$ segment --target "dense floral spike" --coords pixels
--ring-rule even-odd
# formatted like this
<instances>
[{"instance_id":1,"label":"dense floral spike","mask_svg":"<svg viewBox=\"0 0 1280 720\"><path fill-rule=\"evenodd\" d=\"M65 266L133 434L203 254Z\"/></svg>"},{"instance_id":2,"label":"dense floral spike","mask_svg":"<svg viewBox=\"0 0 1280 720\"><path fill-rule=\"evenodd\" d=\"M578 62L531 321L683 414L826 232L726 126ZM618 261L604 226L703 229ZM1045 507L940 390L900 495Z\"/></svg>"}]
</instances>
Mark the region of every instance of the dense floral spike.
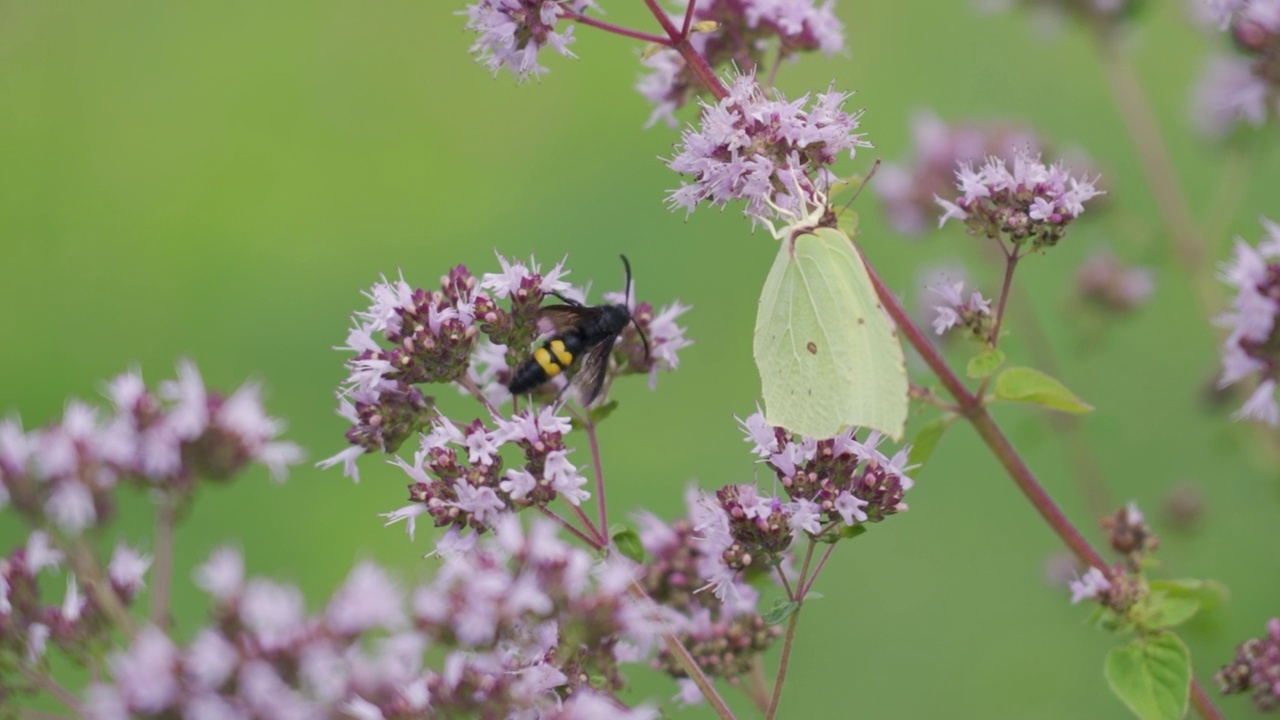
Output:
<instances>
[{"instance_id":1,"label":"dense floral spike","mask_svg":"<svg viewBox=\"0 0 1280 720\"><path fill-rule=\"evenodd\" d=\"M1143 305L1150 297L1154 290L1154 281L1152 272L1149 268L1128 266L1107 249L1093 252L1080 267L1076 276L1077 292L1082 299L1108 312L1115 313L1127 313Z\"/></svg>"},{"instance_id":2,"label":"dense floral spike","mask_svg":"<svg viewBox=\"0 0 1280 720\"><path fill-rule=\"evenodd\" d=\"M1197 89L1193 106L1198 127L1209 135L1221 136L1243 123L1260 126L1280 114L1280 3L1276 0L1233 0L1206 3L1210 15L1232 39L1237 55L1211 57Z\"/></svg>"},{"instance_id":3,"label":"dense floral spike","mask_svg":"<svg viewBox=\"0 0 1280 720\"><path fill-rule=\"evenodd\" d=\"M214 590L213 623L197 632L191 642L181 647L154 626L143 629L128 649L111 657L108 682L90 689L87 704L97 720L137 717L235 718L240 717L508 717L577 718L598 717L597 691L611 692L621 686L620 665L645 660L659 628L649 608L630 597L633 568L611 562L598 562L589 552L565 545L549 522L537 522L526 532L514 518L499 524L495 536L470 552L445 557L435 579L409 596L380 568L368 562L357 565L320 614L308 615L297 588L261 579L244 580L234 569L243 566L238 554L223 549L196 574L199 583ZM653 718L651 710L615 708L618 718ZM426 667L428 647L439 653L439 665Z\"/></svg>"},{"instance_id":4,"label":"dense floral spike","mask_svg":"<svg viewBox=\"0 0 1280 720\"><path fill-rule=\"evenodd\" d=\"M1219 381L1220 386L1228 386L1250 377L1256 378L1257 387L1234 417L1238 419L1252 419L1274 426L1280 423L1280 409L1274 397L1280 373L1280 335L1277 331L1276 317L1280 312L1280 226L1263 217L1266 236L1255 249L1237 237L1235 245L1235 255L1231 262L1223 266L1222 279L1237 290L1231 309L1219 318L1219 323L1231 331L1222 348L1223 371Z\"/></svg>"},{"instance_id":5,"label":"dense floral spike","mask_svg":"<svg viewBox=\"0 0 1280 720\"><path fill-rule=\"evenodd\" d=\"M398 456L394 461L414 481L408 486L410 505L384 515L390 524L404 520L412 538L418 516L429 513L435 526L483 532L492 528L502 516L530 507L544 507L558 496L577 506L591 496L582 487L588 481L566 457L571 451L563 441L572 426L568 418L559 416L550 405L539 410L527 410L509 419L498 418L494 429L477 420L461 428L445 418L437 421L423 438L411 464ZM510 443L523 452L523 463L504 471L500 449Z\"/></svg>"},{"instance_id":6,"label":"dense floral spike","mask_svg":"<svg viewBox=\"0 0 1280 720\"><path fill-rule=\"evenodd\" d=\"M798 216L806 216L823 190L836 179L829 168L845 151L853 158L858 147L871 147L857 130L861 112L847 113L842 106L849 95L832 90L815 96L811 108L808 94L790 103L776 91L770 100L751 74L743 74L734 78L727 97L712 105L705 103L699 127L686 130L668 166L678 173L694 177L694 183L683 185L668 196L668 206L692 212L703 201L722 207L733 200L747 200L745 212L754 217L778 217L775 207Z\"/></svg>"},{"instance_id":7,"label":"dense floral spike","mask_svg":"<svg viewBox=\"0 0 1280 720\"><path fill-rule=\"evenodd\" d=\"M934 314L932 323L936 334L942 335L955 328L962 330L967 338L982 342L988 341L993 330L994 320L991 300L983 297L979 291L974 290L966 301L964 297L962 280L952 283L943 283L928 289L937 297L933 306Z\"/></svg>"},{"instance_id":8,"label":"dense floral spike","mask_svg":"<svg viewBox=\"0 0 1280 720\"><path fill-rule=\"evenodd\" d=\"M561 29L556 28L568 14L580 14L596 4L591 0L479 0L466 7L467 29L476 32L479 36L470 48L477 61L484 65L496 76L504 67L519 80L536 77L547 70L538 63L538 53L547 46L567 57L576 57L567 47L574 41L572 24L567 24Z\"/></svg>"},{"instance_id":9,"label":"dense floral spike","mask_svg":"<svg viewBox=\"0 0 1280 720\"><path fill-rule=\"evenodd\" d=\"M1266 624L1266 633L1263 637L1250 639L1239 645L1233 662L1224 666L1215 674L1214 679L1223 694L1238 694L1252 691L1254 702L1260 711L1270 712L1280 708L1280 618L1272 618Z\"/></svg>"},{"instance_id":10,"label":"dense floral spike","mask_svg":"<svg viewBox=\"0 0 1280 720\"><path fill-rule=\"evenodd\" d=\"M693 22L697 24L715 23L714 30L694 33L690 38L691 46L716 70L732 65L746 73L756 73L766 62L779 63L800 52L819 51L829 55L844 51L845 41L842 22L835 16L833 0L820 3L811 0L700 0L694 9ZM678 51L666 47L646 57L642 62L650 71L637 84L637 90L655 106L648 124L661 120L673 127L678 126L673 112L687 103L702 87ZM671 20L677 25L683 22L688 0L680 3Z\"/></svg>"},{"instance_id":11,"label":"dense floral spike","mask_svg":"<svg viewBox=\"0 0 1280 720\"><path fill-rule=\"evenodd\" d=\"M914 483L905 473L909 448L905 447L890 458L876 450L884 436L872 430L863 442L856 439L856 429L850 429L835 438L819 439L793 436L783 429L769 425L758 411L741 423L755 454L775 473L788 498L762 496L754 485L730 485L700 500L693 513L695 529L705 540L708 554L719 557L720 565L708 579L719 599L734 601L738 592L735 580L741 572L752 567L764 567L783 558L783 554L800 536L836 540L842 527L878 522L907 508L903 495Z\"/></svg>"},{"instance_id":12,"label":"dense floral spike","mask_svg":"<svg viewBox=\"0 0 1280 720\"><path fill-rule=\"evenodd\" d=\"M124 373L107 384L106 391L115 407L106 414L80 401L71 401L61 421L42 429L25 433L16 420L0 421L0 486L16 509L39 527L47 519L63 531L74 535L106 521L114 507L113 490L122 483L189 493L198 479L224 480L238 473L253 461L266 465L275 479L286 477L288 466L301 460L301 450L295 444L276 440L284 423L268 416L262 406L259 386L250 382L227 397L206 388L194 363L181 362L176 380L162 383L157 394L148 390L137 372Z\"/></svg>"},{"instance_id":13,"label":"dense floral spike","mask_svg":"<svg viewBox=\"0 0 1280 720\"><path fill-rule=\"evenodd\" d=\"M724 593L725 601L712 593L698 592L704 580L720 572L720 556L708 553L708 543L695 533L693 520L683 518L668 524L648 512L640 517L640 534L646 556L641 584L654 602L672 611L666 616L674 632L708 676L737 681L749 672L759 657L781 633L781 627L766 624L756 610L759 592L740 580L734 580L735 590ZM654 665L678 680L688 677L683 668L667 649L661 649ZM695 490L685 497L693 513L699 499Z\"/></svg>"},{"instance_id":14,"label":"dense floral spike","mask_svg":"<svg viewBox=\"0 0 1280 720\"><path fill-rule=\"evenodd\" d=\"M542 318L544 306L564 301L585 303L585 293L564 280L568 273L561 261L544 270L532 257L528 262L496 255L501 270L478 279L460 264L441 279L441 290L429 292L413 288L402 279L378 282L366 294L371 306L355 313L345 349L356 354L347 363L349 374L338 391L339 413L352 424L346 434L350 447L318 463L322 468L342 464L346 475L359 480L358 458L369 453L395 453L407 439L441 426L434 399L417 386L449 382L481 395L494 408L511 399L506 387L513 369L526 358L536 339L553 330ZM676 369L680 350L692 343L676 320L690 308L677 302L655 311L652 304L627 300L635 320L649 340L648 354L633 324L624 329L615 348L607 380L633 373L648 373L653 388L658 370ZM564 380L563 375L535 394L535 400L556 401ZM391 514L392 521L417 516L426 506L411 506ZM421 494L415 501L450 496L449 502L460 502L450 492ZM577 476L565 470L554 485L560 489ZM496 511L497 507L487 495L474 500ZM552 472L560 472L562 457L550 457ZM620 293L605 293L606 301L622 302ZM512 481L520 485L533 481L524 477ZM468 526L471 521L457 520L455 527ZM475 479L476 487L491 485Z\"/></svg>"},{"instance_id":15,"label":"dense floral spike","mask_svg":"<svg viewBox=\"0 0 1280 720\"><path fill-rule=\"evenodd\" d=\"M1014 152L1011 165L1002 158L991 156L976 171L971 163L962 163L956 171L956 188L962 193L952 201L939 196L934 199L946 210L939 220L939 227L952 218L963 221L971 235L980 235L1018 246L1029 244L1033 251L1053 246L1063 237L1067 226L1084 211L1084 203L1101 194L1093 180L1074 178L1060 163L1048 167L1041 163L1039 154L1032 154L1027 148Z\"/></svg>"}]
</instances>

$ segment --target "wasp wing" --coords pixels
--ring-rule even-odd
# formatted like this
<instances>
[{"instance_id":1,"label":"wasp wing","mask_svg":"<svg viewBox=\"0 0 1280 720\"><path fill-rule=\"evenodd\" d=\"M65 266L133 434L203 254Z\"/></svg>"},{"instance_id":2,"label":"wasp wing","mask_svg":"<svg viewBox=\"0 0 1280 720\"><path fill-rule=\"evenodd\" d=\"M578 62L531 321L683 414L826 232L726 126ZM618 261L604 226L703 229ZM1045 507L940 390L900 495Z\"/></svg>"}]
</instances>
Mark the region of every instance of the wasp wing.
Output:
<instances>
[{"instance_id":1,"label":"wasp wing","mask_svg":"<svg viewBox=\"0 0 1280 720\"><path fill-rule=\"evenodd\" d=\"M596 399L602 389L616 337L612 336L590 348L582 359L579 369L573 378L569 387L569 392L576 402L584 408Z\"/></svg>"},{"instance_id":2,"label":"wasp wing","mask_svg":"<svg viewBox=\"0 0 1280 720\"><path fill-rule=\"evenodd\" d=\"M550 327L540 327L539 330L557 333L563 333L578 326L585 319L591 315L592 311L598 309L593 307L559 304L542 307L539 313L539 323Z\"/></svg>"}]
</instances>

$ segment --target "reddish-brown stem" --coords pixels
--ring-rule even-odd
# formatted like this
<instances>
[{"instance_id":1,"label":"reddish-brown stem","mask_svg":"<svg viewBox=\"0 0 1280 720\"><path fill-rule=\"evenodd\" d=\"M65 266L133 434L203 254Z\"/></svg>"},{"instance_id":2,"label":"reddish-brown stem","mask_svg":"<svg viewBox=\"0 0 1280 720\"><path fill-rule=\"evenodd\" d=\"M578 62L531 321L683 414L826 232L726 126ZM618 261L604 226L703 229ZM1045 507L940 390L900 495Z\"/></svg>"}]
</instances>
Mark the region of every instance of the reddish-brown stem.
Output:
<instances>
[{"instance_id":1,"label":"reddish-brown stem","mask_svg":"<svg viewBox=\"0 0 1280 720\"><path fill-rule=\"evenodd\" d=\"M749 689L748 693L753 703L761 713L767 712L771 696L767 686L760 655L758 653L753 659L748 679Z\"/></svg>"},{"instance_id":2,"label":"reddish-brown stem","mask_svg":"<svg viewBox=\"0 0 1280 720\"><path fill-rule=\"evenodd\" d=\"M800 599L807 597L811 590L817 578L835 547L835 543L830 543L819 560L812 574L800 591Z\"/></svg>"},{"instance_id":3,"label":"reddish-brown stem","mask_svg":"<svg viewBox=\"0 0 1280 720\"><path fill-rule=\"evenodd\" d=\"M583 24L610 33L667 47L673 47L674 43L667 37L643 32L605 22L583 14L567 11L566 17Z\"/></svg>"},{"instance_id":4,"label":"reddish-brown stem","mask_svg":"<svg viewBox=\"0 0 1280 720\"><path fill-rule=\"evenodd\" d=\"M680 39L687 39L690 35L690 30L696 6L696 0L688 0L686 10L680 35Z\"/></svg>"},{"instance_id":5,"label":"reddish-brown stem","mask_svg":"<svg viewBox=\"0 0 1280 720\"><path fill-rule=\"evenodd\" d=\"M1006 255L1006 265L1000 297L993 327L988 343L993 348L999 345L1000 331L1005 314L1007 302L1013 282L1014 271L1020 258L1016 245L1013 250Z\"/></svg>"},{"instance_id":6,"label":"reddish-brown stem","mask_svg":"<svg viewBox=\"0 0 1280 720\"><path fill-rule=\"evenodd\" d=\"M780 565L775 566L775 570L786 593L789 600L793 601L797 599L796 595L792 587L781 566Z\"/></svg>"},{"instance_id":7,"label":"reddish-brown stem","mask_svg":"<svg viewBox=\"0 0 1280 720\"><path fill-rule=\"evenodd\" d=\"M895 296L887 287L864 257L864 263L883 305L897 324L899 330L915 348L960 406L961 414L968 419L1015 483L1068 548L1083 562L1106 571L1107 566L1102 557L1067 519L1008 441L980 401L967 389L916 325ZM1204 720L1221 720L1222 716L1196 679L1191 680L1190 700Z\"/></svg>"},{"instance_id":8,"label":"reddish-brown stem","mask_svg":"<svg viewBox=\"0 0 1280 720\"><path fill-rule=\"evenodd\" d=\"M21 674L28 680L37 686L55 697L70 710L80 715L84 715L86 709L74 694L59 683L52 677L20 663L18 667Z\"/></svg>"},{"instance_id":9,"label":"reddish-brown stem","mask_svg":"<svg viewBox=\"0 0 1280 720\"><path fill-rule=\"evenodd\" d=\"M589 537L582 531L570 523L564 518L544 506L539 505L537 508L543 514L558 523L561 527L584 543L589 547L597 551L602 549L603 545L593 538Z\"/></svg>"},{"instance_id":10,"label":"reddish-brown stem","mask_svg":"<svg viewBox=\"0 0 1280 720\"><path fill-rule=\"evenodd\" d=\"M1193 678L1191 683L1190 692L1190 699L1192 704L1200 715L1205 720L1223 720L1223 716L1199 682Z\"/></svg>"},{"instance_id":11,"label":"reddish-brown stem","mask_svg":"<svg viewBox=\"0 0 1280 720\"><path fill-rule=\"evenodd\" d=\"M608 546L608 538L604 536L604 531L596 528L591 520L578 504L568 503L574 515L583 523L586 532L590 533L596 540L596 544L603 546Z\"/></svg>"},{"instance_id":12,"label":"reddish-brown stem","mask_svg":"<svg viewBox=\"0 0 1280 720\"><path fill-rule=\"evenodd\" d=\"M963 383L947 364L945 360L914 322L893 293L887 288L870 263L864 263L883 305L898 326L898 330L917 351L957 402L960 414L967 418L1011 477L1050 526L1081 561L1106 571L1106 563L1065 516L1012 447L980 401Z\"/></svg>"},{"instance_id":13,"label":"reddish-brown stem","mask_svg":"<svg viewBox=\"0 0 1280 720\"><path fill-rule=\"evenodd\" d=\"M170 493L161 491L158 499L156 528L154 572L151 592L150 613L150 622L159 628L166 629L170 626L169 605L174 558L175 511L174 499Z\"/></svg>"},{"instance_id":14,"label":"reddish-brown stem","mask_svg":"<svg viewBox=\"0 0 1280 720\"><path fill-rule=\"evenodd\" d=\"M671 42L671 46L679 52L685 61L691 73L719 100L728 96L728 90L716 75L703 56L690 43L687 33L682 33L675 26L656 0L645 0L645 3L666 32Z\"/></svg>"},{"instance_id":15,"label":"reddish-brown stem","mask_svg":"<svg viewBox=\"0 0 1280 720\"><path fill-rule=\"evenodd\" d=\"M588 437L593 463L597 496L597 502L600 532L608 534L609 530L602 464L595 423L589 420L583 425ZM589 409L586 415L590 416Z\"/></svg>"},{"instance_id":16,"label":"reddish-brown stem","mask_svg":"<svg viewBox=\"0 0 1280 720\"><path fill-rule=\"evenodd\" d=\"M686 647L678 639L666 621L659 615L657 617L667 630L663 635L664 643L690 679L696 684L708 703L722 720L736 720L735 716L723 698L722 698ZM632 596L647 602L653 602L644 589L637 582L632 581L628 589Z\"/></svg>"},{"instance_id":17,"label":"reddish-brown stem","mask_svg":"<svg viewBox=\"0 0 1280 720\"><path fill-rule=\"evenodd\" d=\"M765 716L767 720L772 720L776 717L782 694L789 665L789 660L800 613L802 609L803 598L792 596L789 590L789 595L798 605L790 615L784 637L783 646L778 668L774 683L773 692L768 711ZM800 587L804 588L816 543L810 539L797 584Z\"/></svg>"}]
</instances>

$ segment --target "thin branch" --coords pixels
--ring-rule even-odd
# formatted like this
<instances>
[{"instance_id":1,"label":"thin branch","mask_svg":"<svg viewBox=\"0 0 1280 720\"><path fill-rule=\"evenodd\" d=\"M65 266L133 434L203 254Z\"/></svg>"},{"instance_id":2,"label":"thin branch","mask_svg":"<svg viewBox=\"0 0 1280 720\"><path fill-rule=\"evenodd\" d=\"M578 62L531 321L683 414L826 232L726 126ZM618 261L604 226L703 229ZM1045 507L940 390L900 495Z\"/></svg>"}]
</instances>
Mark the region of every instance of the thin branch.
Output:
<instances>
[{"instance_id":1,"label":"thin branch","mask_svg":"<svg viewBox=\"0 0 1280 720\"><path fill-rule=\"evenodd\" d=\"M801 600L808 596L819 574L835 548L835 543L829 543L827 548L821 557L811 576L801 590Z\"/></svg>"},{"instance_id":2,"label":"thin branch","mask_svg":"<svg viewBox=\"0 0 1280 720\"><path fill-rule=\"evenodd\" d=\"M542 514L557 522L560 526L572 535L576 537L594 550L600 550L604 547L595 539L586 535L583 531L574 526L565 519L553 511L544 506L540 505L536 507Z\"/></svg>"},{"instance_id":3,"label":"thin branch","mask_svg":"<svg viewBox=\"0 0 1280 720\"><path fill-rule=\"evenodd\" d=\"M599 523L600 530L607 534L609 529L602 463L595 421L588 420L583 426L588 437L595 477ZM591 411L587 411L589 417Z\"/></svg>"},{"instance_id":4,"label":"thin branch","mask_svg":"<svg viewBox=\"0 0 1280 720\"><path fill-rule=\"evenodd\" d=\"M796 594L780 564L774 566L781 583L783 586L789 600L793 601L797 599Z\"/></svg>"},{"instance_id":5,"label":"thin branch","mask_svg":"<svg viewBox=\"0 0 1280 720\"><path fill-rule=\"evenodd\" d=\"M175 511L173 496L161 488L157 508L154 572L153 576L150 603L150 622L163 630L170 626L170 614L169 609L174 558Z\"/></svg>"},{"instance_id":6,"label":"thin branch","mask_svg":"<svg viewBox=\"0 0 1280 720\"><path fill-rule=\"evenodd\" d=\"M756 654L753 659L748 677L749 695L753 703L762 714L767 712L771 698L771 694L767 686L760 654Z\"/></svg>"},{"instance_id":7,"label":"thin branch","mask_svg":"<svg viewBox=\"0 0 1280 720\"><path fill-rule=\"evenodd\" d=\"M614 34L667 47L674 47L674 43L669 38L639 31L605 22L583 14L565 10L565 16L577 22Z\"/></svg>"},{"instance_id":8,"label":"thin branch","mask_svg":"<svg viewBox=\"0 0 1280 720\"><path fill-rule=\"evenodd\" d=\"M660 613L654 615L667 630L663 635L664 643L690 679L695 683L707 701L722 720L736 720L735 716L693 657L680 641L667 621ZM633 580L628 589L631 595L646 602L653 603L653 601L639 584Z\"/></svg>"},{"instance_id":9,"label":"thin branch","mask_svg":"<svg viewBox=\"0 0 1280 720\"><path fill-rule=\"evenodd\" d=\"M1000 331L1005 314L1009 293L1013 283L1014 272L1020 258L1016 246L1014 251L1006 255L1006 264L1001 291L994 324L988 343L993 348L999 345Z\"/></svg>"},{"instance_id":10,"label":"thin branch","mask_svg":"<svg viewBox=\"0 0 1280 720\"><path fill-rule=\"evenodd\" d=\"M696 0L688 0L680 36L681 39L687 39L690 35L690 30L696 6Z\"/></svg>"},{"instance_id":11,"label":"thin branch","mask_svg":"<svg viewBox=\"0 0 1280 720\"><path fill-rule=\"evenodd\" d=\"M672 45L681 55L691 73L719 100L728 96L728 90L716 75L701 53L692 46L687 35L682 35L661 7L657 0L644 0L651 12L661 25L671 41Z\"/></svg>"},{"instance_id":12,"label":"thin branch","mask_svg":"<svg viewBox=\"0 0 1280 720\"><path fill-rule=\"evenodd\" d=\"M789 664L789 660L793 644L796 629L802 608L798 608L790 614L784 637L782 652L779 662L778 671L774 683L774 689L769 708L765 716L767 720L774 720L777 714Z\"/></svg>"},{"instance_id":13,"label":"thin branch","mask_svg":"<svg viewBox=\"0 0 1280 720\"><path fill-rule=\"evenodd\" d=\"M72 568L83 584L87 592L110 621L125 634L131 640L137 631L136 623L123 602L103 574L91 550L81 536L65 541L65 550Z\"/></svg>"},{"instance_id":14,"label":"thin branch","mask_svg":"<svg viewBox=\"0 0 1280 720\"><path fill-rule=\"evenodd\" d=\"M1082 561L1105 572L1108 568L1100 555L1069 521L1041 485L980 402L971 394L916 325L893 293L885 285L874 269L864 258L868 273L885 308L898 325L899 330L915 348L962 408L962 414L967 418L1015 483L1063 542ZM1197 681L1191 678L1191 701L1205 720L1219 720L1222 716Z\"/></svg>"},{"instance_id":15,"label":"thin branch","mask_svg":"<svg viewBox=\"0 0 1280 720\"><path fill-rule=\"evenodd\" d=\"M1110 36L1099 36L1098 49L1104 65L1104 73L1116 107L1139 157L1141 167L1173 244L1175 258L1188 279L1203 316L1212 318L1223 306L1212 263L1206 261L1205 247L1190 209L1190 205L1178 181L1177 174L1148 96L1129 58Z\"/></svg>"},{"instance_id":16,"label":"thin branch","mask_svg":"<svg viewBox=\"0 0 1280 720\"><path fill-rule=\"evenodd\" d=\"M37 671L22 663L18 663L19 672L28 680L38 687L56 698L65 706L76 714L81 715L85 714L85 708L74 694L50 676Z\"/></svg>"}]
</instances>

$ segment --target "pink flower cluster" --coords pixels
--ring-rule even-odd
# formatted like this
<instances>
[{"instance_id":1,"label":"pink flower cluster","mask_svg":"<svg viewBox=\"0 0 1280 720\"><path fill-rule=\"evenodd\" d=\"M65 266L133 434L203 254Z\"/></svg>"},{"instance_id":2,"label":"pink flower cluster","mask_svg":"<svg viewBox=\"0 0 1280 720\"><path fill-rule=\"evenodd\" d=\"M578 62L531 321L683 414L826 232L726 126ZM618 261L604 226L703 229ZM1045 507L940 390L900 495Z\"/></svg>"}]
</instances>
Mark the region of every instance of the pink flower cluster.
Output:
<instances>
[{"instance_id":1,"label":"pink flower cluster","mask_svg":"<svg viewBox=\"0 0 1280 720\"><path fill-rule=\"evenodd\" d=\"M695 6L692 21L696 23L716 23L713 31L692 33L690 44L716 69L732 64L744 72L755 72L767 61L779 62L797 53L817 50L829 55L843 51L845 44L843 25L834 12L834 0L819 3L814 0L702 0ZM637 90L655 106L648 124L661 120L676 128L675 110L685 105L702 87L678 51L665 47L641 61L650 71L637 83ZM671 19L678 27L682 22L688 4L685 0ZM776 40L778 49L770 50L771 40Z\"/></svg>"},{"instance_id":2,"label":"pink flower cluster","mask_svg":"<svg viewBox=\"0 0 1280 720\"><path fill-rule=\"evenodd\" d=\"M1258 382L1256 388L1235 416L1239 419L1252 419L1274 426L1280 423L1280 407L1274 398L1280 374L1280 345L1277 341L1277 317L1280 313L1280 226L1264 217L1262 222L1267 235L1255 248L1241 239L1236 240L1234 258L1222 270L1222 278L1237 291L1230 310L1219 317L1219 323L1231 331L1221 349L1223 369L1219 382L1224 387L1252 377Z\"/></svg>"},{"instance_id":3,"label":"pink flower cluster","mask_svg":"<svg viewBox=\"0 0 1280 720\"><path fill-rule=\"evenodd\" d=\"M300 447L277 439L285 424L265 413L258 384L246 384L227 397L206 388L194 363L179 363L176 379L162 383L158 393L147 390L138 371L124 373L108 383L105 390L114 407L107 414L79 400L69 402L62 420L40 429L25 433L16 419L0 421L0 506L7 500L38 527L47 519L64 532L75 534L106 522L114 506L111 495L118 484L127 483L185 493L192 490L197 479L223 480L239 472L251 462L262 463L277 480L286 476L288 466L302 460Z\"/></svg>"},{"instance_id":4,"label":"pink flower cluster","mask_svg":"<svg viewBox=\"0 0 1280 720\"><path fill-rule=\"evenodd\" d=\"M734 200L747 200L745 213L760 218L779 217L776 208L804 217L820 195L835 179L829 168L844 152L854 158L857 147L871 147L857 130L861 112L848 113L842 108L849 95L832 91L816 94L811 107L808 94L790 103L776 91L770 100L751 74L736 76L726 97L713 105L704 103L700 127L686 130L668 167L693 178L693 183L685 183L668 197L668 205L691 212L702 202L721 207Z\"/></svg>"},{"instance_id":5,"label":"pink flower cluster","mask_svg":"<svg viewBox=\"0 0 1280 720\"><path fill-rule=\"evenodd\" d=\"M638 720L656 718L653 710L621 708L605 694L619 688L618 665L645 659L657 630L651 611L628 595L633 569L626 564L597 559L560 541L551 523L537 523L526 532L515 518L505 520L489 541L465 553L445 555L437 577L408 596L383 570L370 562L358 565L320 613L308 614L298 588L264 579L245 579L243 563L237 552L222 548L197 570L196 582L212 596L214 621L183 646L155 627L141 629L130 647L109 659L109 680L90 688L87 705L94 720L173 717L234 720L351 717L361 720L414 717L512 717L580 719L609 716ZM428 667L427 649L443 655Z\"/></svg>"},{"instance_id":6,"label":"pink flower cluster","mask_svg":"<svg viewBox=\"0 0 1280 720\"><path fill-rule=\"evenodd\" d=\"M1003 158L993 156L977 168L966 162L956 170L956 188L962 193L953 201L939 196L934 199L946 210L939 220L939 228L950 219L962 220L971 234L996 239L1017 246L1029 244L1033 250L1055 245L1065 233L1066 227L1084 211L1084 203L1100 195L1094 180L1074 177L1059 163L1048 167L1040 161L1040 156L1026 149L1020 149L1013 154L1011 165Z\"/></svg>"},{"instance_id":7,"label":"pink flower cluster","mask_svg":"<svg viewBox=\"0 0 1280 720\"><path fill-rule=\"evenodd\" d=\"M1211 135L1224 135L1242 123L1260 126L1280 113L1280 17L1280 0L1211 0L1205 4L1208 15L1221 29L1229 32L1237 53L1233 55L1219 55L1211 58L1196 92L1194 107L1196 120L1203 131Z\"/></svg>"},{"instance_id":8,"label":"pink flower cluster","mask_svg":"<svg viewBox=\"0 0 1280 720\"><path fill-rule=\"evenodd\" d=\"M480 0L469 5L463 14L467 16L466 29L476 32L478 37L471 47L471 53L495 75L505 68L520 80L538 76L547 69L538 64L538 55L543 48L549 47L566 57L577 57L567 48L574 40L573 25L567 25L562 31L556 28L567 14L577 15L596 4L591 0Z\"/></svg>"},{"instance_id":9,"label":"pink flower cluster","mask_svg":"<svg viewBox=\"0 0 1280 720\"><path fill-rule=\"evenodd\" d=\"M906 475L909 447L905 447L889 458L877 449L884 436L873 430L860 442L853 427L834 438L820 439L794 436L782 428L769 425L758 411L741 423L754 452L775 474L787 498L762 495L754 485L731 485L701 499L694 512L695 529L707 542L706 554L720 559L714 573L707 577L717 597L736 604L740 592L735 581L740 572L756 564L779 559L795 540L803 536L820 537L862 524L879 522L888 516L907 510L904 495L915 483Z\"/></svg>"}]
</instances>

